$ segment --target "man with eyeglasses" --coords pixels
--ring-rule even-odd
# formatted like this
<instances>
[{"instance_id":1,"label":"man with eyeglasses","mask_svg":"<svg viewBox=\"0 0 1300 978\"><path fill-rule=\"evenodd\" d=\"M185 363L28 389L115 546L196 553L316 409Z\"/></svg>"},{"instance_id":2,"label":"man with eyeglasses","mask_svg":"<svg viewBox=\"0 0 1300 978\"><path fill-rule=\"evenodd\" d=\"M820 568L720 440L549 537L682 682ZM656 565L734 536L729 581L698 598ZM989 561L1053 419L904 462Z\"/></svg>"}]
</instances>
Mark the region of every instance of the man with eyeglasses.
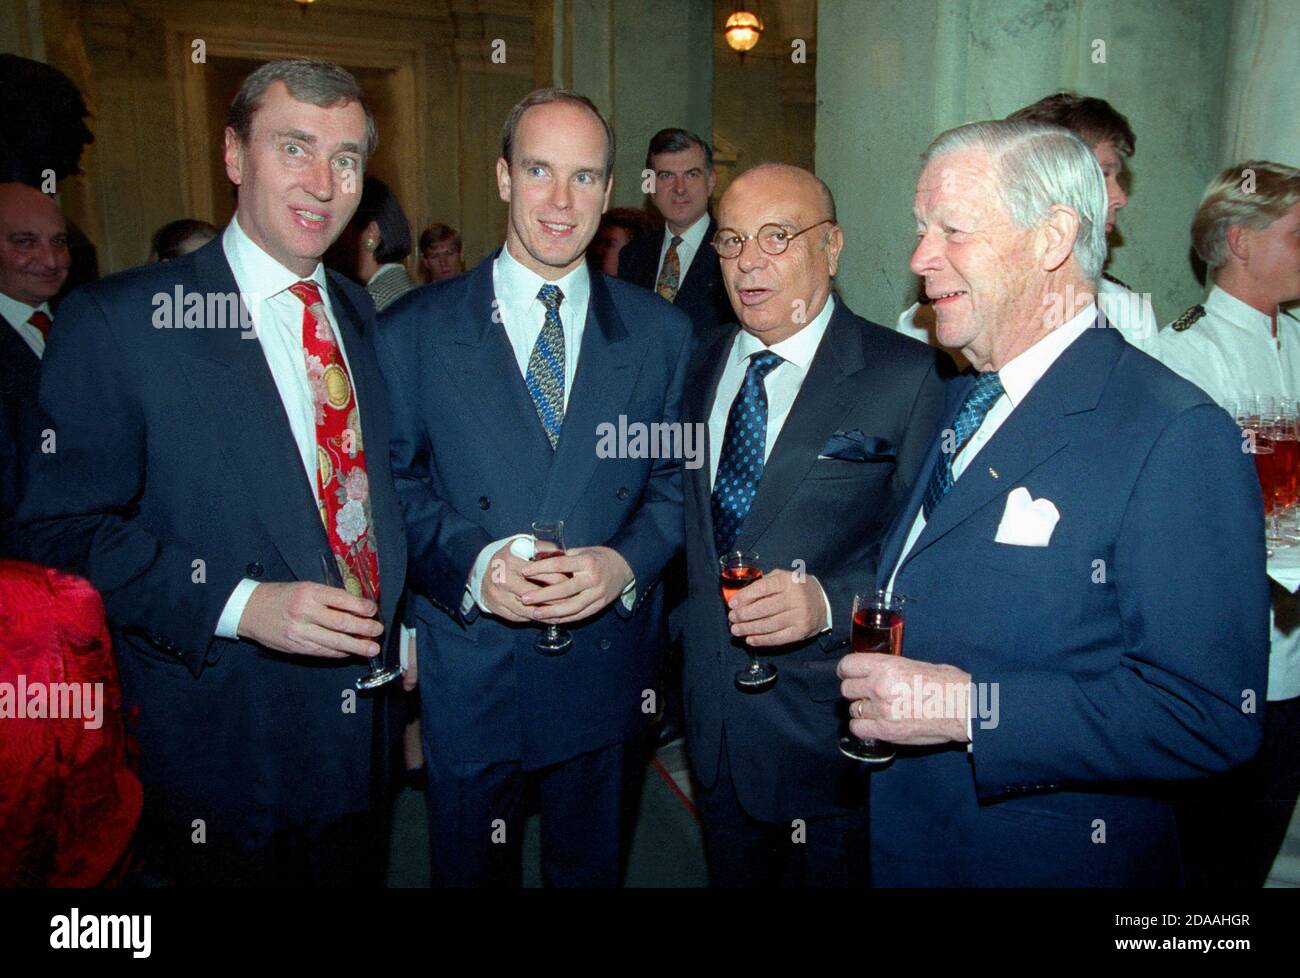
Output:
<instances>
[{"instance_id":1,"label":"man with eyeglasses","mask_svg":"<svg viewBox=\"0 0 1300 978\"><path fill-rule=\"evenodd\" d=\"M712 886L845 886L865 884L865 799L868 770L836 749L843 715L834 661L848 641L853 593L872 581L881 537L914 481L939 411L942 389L935 350L855 316L831 291L844 239L830 191L814 174L795 167L767 163L738 176L721 199L713 244L739 324L705 340L694 360L683 411L686 420L708 425L709 465L685 472L688 588L685 636L685 697L690 754L701 789L696 799L704 830ZM724 605L718 590L719 556L737 550L756 552L764 575ZM773 660L779 670L775 684L758 692L743 692L732 679L749 661L748 650Z\"/></svg>"}]
</instances>

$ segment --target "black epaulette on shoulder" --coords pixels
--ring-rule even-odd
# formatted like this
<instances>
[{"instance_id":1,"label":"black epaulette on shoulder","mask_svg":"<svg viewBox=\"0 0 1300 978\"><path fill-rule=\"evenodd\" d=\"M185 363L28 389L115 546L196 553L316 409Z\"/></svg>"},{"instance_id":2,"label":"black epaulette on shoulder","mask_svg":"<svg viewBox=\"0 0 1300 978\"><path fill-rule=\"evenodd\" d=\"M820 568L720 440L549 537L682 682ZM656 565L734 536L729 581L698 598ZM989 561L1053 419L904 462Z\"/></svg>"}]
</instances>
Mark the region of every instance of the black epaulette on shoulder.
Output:
<instances>
[{"instance_id":1,"label":"black epaulette on shoulder","mask_svg":"<svg viewBox=\"0 0 1300 978\"><path fill-rule=\"evenodd\" d=\"M1203 305L1197 304L1187 310L1174 321L1171 325L1172 329L1179 332L1187 330L1197 321L1205 315L1205 309Z\"/></svg>"},{"instance_id":2,"label":"black epaulette on shoulder","mask_svg":"<svg viewBox=\"0 0 1300 978\"><path fill-rule=\"evenodd\" d=\"M1103 278L1127 290L1132 291L1128 285L1116 277L1104 271L1102 273Z\"/></svg>"}]
</instances>

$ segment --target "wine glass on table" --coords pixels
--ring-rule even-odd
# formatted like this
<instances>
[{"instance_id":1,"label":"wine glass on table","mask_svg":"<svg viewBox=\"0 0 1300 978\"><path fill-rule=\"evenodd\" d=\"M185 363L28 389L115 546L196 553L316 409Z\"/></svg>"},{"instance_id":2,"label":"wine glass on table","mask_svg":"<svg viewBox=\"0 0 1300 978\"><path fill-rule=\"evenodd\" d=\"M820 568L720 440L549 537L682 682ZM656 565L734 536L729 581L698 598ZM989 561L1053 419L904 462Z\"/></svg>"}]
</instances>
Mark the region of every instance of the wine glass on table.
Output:
<instances>
[{"instance_id":1,"label":"wine glass on table","mask_svg":"<svg viewBox=\"0 0 1300 978\"><path fill-rule=\"evenodd\" d=\"M355 681L356 688L363 691L377 688L395 680L400 676L400 668L396 666L385 668L383 664L382 641L381 654L368 658L369 672ZM375 619L380 620L381 611L378 585L369 569L364 553L356 564L355 575L361 596L374 602L376 607ZM328 586L350 591L346 586L340 566L340 560L332 550L320 551L320 561L322 572L322 582Z\"/></svg>"},{"instance_id":2,"label":"wine glass on table","mask_svg":"<svg viewBox=\"0 0 1300 978\"><path fill-rule=\"evenodd\" d=\"M881 589L854 596L851 627L851 646L854 653L902 654L905 597ZM851 734L847 717L843 725L843 733L839 740L839 751L849 758L867 763L885 763L895 758L895 750L889 743L871 738L859 738Z\"/></svg>"},{"instance_id":3,"label":"wine glass on table","mask_svg":"<svg viewBox=\"0 0 1300 978\"><path fill-rule=\"evenodd\" d=\"M740 589L763 577L757 554L749 551L732 551L719 558L720 570L720 588L725 607ZM759 691L767 689L776 681L777 668L769 663L761 663L749 645L745 643L745 650L750 659L750 667L737 671L734 678L737 686L746 691Z\"/></svg>"},{"instance_id":4,"label":"wine glass on table","mask_svg":"<svg viewBox=\"0 0 1300 978\"><path fill-rule=\"evenodd\" d=\"M566 551L564 536L564 522L560 520L538 520L533 522L531 527L534 540L534 561L563 555ZM557 625L549 623L535 644L535 648L544 655L553 656L561 655L568 651L572 643L571 633Z\"/></svg>"}]
</instances>

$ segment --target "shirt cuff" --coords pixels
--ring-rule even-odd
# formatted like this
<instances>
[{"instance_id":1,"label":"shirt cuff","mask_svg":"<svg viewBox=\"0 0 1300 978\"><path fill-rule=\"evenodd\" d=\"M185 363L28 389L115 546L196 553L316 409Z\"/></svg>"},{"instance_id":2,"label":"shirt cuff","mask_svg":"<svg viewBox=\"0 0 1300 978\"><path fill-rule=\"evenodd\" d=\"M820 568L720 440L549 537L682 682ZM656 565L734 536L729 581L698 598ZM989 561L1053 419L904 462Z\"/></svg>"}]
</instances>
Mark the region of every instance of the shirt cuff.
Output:
<instances>
[{"instance_id":1,"label":"shirt cuff","mask_svg":"<svg viewBox=\"0 0 1300 978\"><path fill-rule=\"evenodd\" d=\"M820 587L820 582L818 582L819 587L822 591L826 616L826 626L817 634L825 634L832 631L833 617L831 604L824 588Z\"/></svg>"},{"instance_id":2,"label":"shirt cuff","mask_svg":"<svg viewBox=\"0 0 1300 978\"><path fill-rule=\"evenodd\" d=\"M248 601L259 582L246 578L240 581L233 590L219 618L215 632L215 637L232 640L239 639L238 628Z\"/></svg>"},{"instance_id":3,"label":"shirt cuff","mask_svg":"<svg viewBox=\"0 0 1300 978\"><path fill-rule=\"evenodd\" d=\"M407 671L409 662L408 648L415 637L415 630L403 625L399 627L400 632L399 655L399 665L402 672Z\"/></svg>"},{"instance_id":4,"label":"shirt cuff","mask_svg":"<svg viewBox=\"0 0 1300 978\"><path fill-rule=\"evenodd\" d=\"M967 750L968 753L973 753L973 727L974 685L973 681L968 685L966 731L968 739Z\"/></svg>"},{"instance_id":5,"label":"shirt cuff","mask_svg":"<svg viewBox=\"0 0 1300 978\"><path fill-rule=\"evenodd\" d=\"M461 608L462 614L467 614L476 604L484 613L492 613L482 601L482 584L489 570L492 558L503 546L510 545L514 554L522 559L531 559L535 550L533 538L527 534L518 534L492 542L481 550L471 570Z\"/></svg>"},{"instance_id":6,"label":"shirt cuff","mask_svg":"<svg viewBox=\"0 0 1300 978\"><path fill-rule=\"evenodd\" d=\"M621 594L621 599L626 610L630 613L635 606L637 598L636 589L636 581L634 577L624 589Z\"/></svg>"}]
</instances>

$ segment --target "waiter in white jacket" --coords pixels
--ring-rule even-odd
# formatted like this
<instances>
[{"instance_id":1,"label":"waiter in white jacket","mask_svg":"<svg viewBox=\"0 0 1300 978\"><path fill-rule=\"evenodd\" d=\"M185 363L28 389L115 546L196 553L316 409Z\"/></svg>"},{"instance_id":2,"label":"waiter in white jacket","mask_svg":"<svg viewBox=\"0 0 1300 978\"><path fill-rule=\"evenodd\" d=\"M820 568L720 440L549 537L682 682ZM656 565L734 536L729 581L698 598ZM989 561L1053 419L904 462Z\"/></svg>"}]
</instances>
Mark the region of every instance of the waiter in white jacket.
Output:
<instances>
[{"instance_id":1,"label":"waiter in white jacket","mask_svg":"<svg viewBox=\"0 0 1300 978\"><path fill-rule=\"evenodd\" d=\"M1191 227L1193 247L1206 264L1213 283L1204 304L1193 306L1161 333L1161 354L1165 364L1200 386L1222 406L1244 395L1300 398L1300 320L1280 307L1300 299L1300 170L1271 162L1249 161L1226 168L1209 184ZM1300 597L1275 584L1264 745L1255 762L1214 782L1182 815L1189 884L1212 886L1261 886L1283 841L1300 789Z\"/></svg>"}]
</instances>

